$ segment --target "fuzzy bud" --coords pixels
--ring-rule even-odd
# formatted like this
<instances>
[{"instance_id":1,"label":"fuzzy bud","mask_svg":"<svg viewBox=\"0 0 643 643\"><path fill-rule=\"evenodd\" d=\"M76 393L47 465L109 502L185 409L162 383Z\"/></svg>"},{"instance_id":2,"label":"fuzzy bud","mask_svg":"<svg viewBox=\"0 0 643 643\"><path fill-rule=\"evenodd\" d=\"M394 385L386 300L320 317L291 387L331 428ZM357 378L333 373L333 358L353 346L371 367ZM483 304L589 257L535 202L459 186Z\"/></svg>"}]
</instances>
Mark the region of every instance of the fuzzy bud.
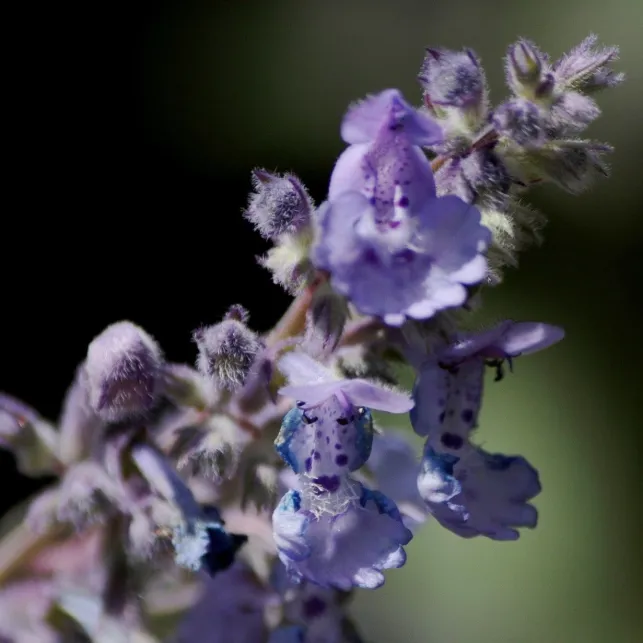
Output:
<instances>
[{"instance_id":1,"label":"fuzzy bud","mask_svg":"<svg viewBox=\"0 0 643 643\"><path fill-rule=\"evenodd\" d=\"M578 194L585 190L597 176L609 176L609 169L603 159L603 155L612 151L611 146L586 140L557 140L549 143L545 146L526 155L525 160L531 171L535 177L552 182L568 192Z\"/></svg>"},{"instance_id":2,"label":"fuzzy bud","mask_svg":"<svg viewBox=\"0 0 643 643\"><path fill-rule=\"evenodd\" d=\"M546 138L545 115L537 105L527 100L518 98L506 101L495 109L492 120L494 126L500 135L509 139L517 145L526 147L542 145Z\"/></svg>"},{"instance_id":3,"label":"fuzzy bud","mask_svg":"<svg viewBox=\"0 0 643 643\"><path fill-rule=\"evenodd\" d=\"M429 104L442 107L453 107L463 109L473 108L481 112L486 105L486 83L484 73L479 61L474 52L468 49L459 52L442 49L427 48L425 57L418 78L423 88Z\"/></svg>"},{"instance_id":4,"label":"fuzzy bud","mask_svg":"<svg viewBox=\"0 0 643 643\"><path fill-rule=\"evenodd\" d=\"M522 39L509 47L505 61L506 78L508 86L518 95L528 94L536 90L543 80L543 72L547 65L547 57L530 41Z\"/></svg>"},{"instance_id":5,"label":"fuzzy bud","mask_svg":"<svg viewBox=\"0 0 643 643\"><path fill-rule=\"evenodd\" d=\"M578 92L572 91L568 91L561 94L552 105L549 114L549 121L550 129L554 132L557 137L564 137L581 131L587 128L587 126L599 116L601 112L597 104L593 99Z\"/></svg>"},{"instance_id":6,"label":"fuzzy bud","mask_svg":"<svg viewBox=\"0 0 643 643\"><path fill-rule=\"evenodd\" d=\"M567 54L554 64L553 70L557 83L560 87L567 88L589 93L620 84L625 78L624 74L615 72L608 66L619 58L619 48L615 46L605 47L596 46L598 39L596 35L590 35Z\"/></svg>"},{"instance_id":7,"label":"fuzzy bud","mask_svg":"<svg viewBox=\"0 0 643 643\"><path fill-rule=\"evenodd\" d=\"M461 160L460 165L462 175L472 191L477 195L476 205L483 206L493 203L498 207L505 202L512 184L512 180L508 171L501 159L490 149L481 149L472 152Z\"/></svg>"},{"instance_id":8,"label":"fuzzy bud","mask_svg":"<svg viewBox=\"0 0 643 643\"><path fill-rule=\"evenodd\" d=\"M240 387L244 382L262 345L256 334L245 325L243 319L247 319L247 313L240 316L241 306L234 306L228 313L222 322L218 324L202 328L196 331L193 336L199 351L197 362L197 368L202 374L211 378L219 389L234 390Z\"/></svg>"},{"instance_id":9,"label":"fuzzy bud","mask_svg":"<svg viewBox=\"0 0 643 643\"><path fill-rule=\"evenodd\" d=\"M293 234L305 227L309 222L314 205L301 181L295 175L289 174L279 175L270 173L263 169L255 169L252 175L253 187L255 191L251 193L248 206L244 213L245 218L249 220L264 238L273 240L284 234Z\"/></svg>"},{"instance_id":10,"label":"fuzzy bud","mask_svg":"<svg viewBox=\"0 0 643 643\"><path fill-rule=\"evenodd\" d=\"M85 364L90 405L105 421L116 422L148 412L155 404L160 391L159 382L163 360L161 351L156 341L141 328L128 321L121 321L109 326L90 343Z\"/></svg>"}]
</instances>

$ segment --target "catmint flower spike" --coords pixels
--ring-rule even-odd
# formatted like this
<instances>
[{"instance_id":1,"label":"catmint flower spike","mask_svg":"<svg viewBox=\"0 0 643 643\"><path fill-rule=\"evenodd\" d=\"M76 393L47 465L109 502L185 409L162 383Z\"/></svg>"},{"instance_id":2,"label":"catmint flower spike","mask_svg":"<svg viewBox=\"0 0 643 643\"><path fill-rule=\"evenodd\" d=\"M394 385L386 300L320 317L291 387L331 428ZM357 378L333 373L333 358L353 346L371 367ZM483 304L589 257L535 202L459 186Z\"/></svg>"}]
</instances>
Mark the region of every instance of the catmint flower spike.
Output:
<instances>
[{"instance_id":1,"label":"catmint flower spike","mask_svg":"<svg viewBox=\"0 0 643 643\"><path fill-rule=\"evenodd\" d=\"M90 406L100 417L109 422L115 422L146 413L155 405L160 393L160 379L163 357L157 342L140 327L128 321L122 321L109 326L89 344L85 365Z\"/></svg>"}]
</instances>

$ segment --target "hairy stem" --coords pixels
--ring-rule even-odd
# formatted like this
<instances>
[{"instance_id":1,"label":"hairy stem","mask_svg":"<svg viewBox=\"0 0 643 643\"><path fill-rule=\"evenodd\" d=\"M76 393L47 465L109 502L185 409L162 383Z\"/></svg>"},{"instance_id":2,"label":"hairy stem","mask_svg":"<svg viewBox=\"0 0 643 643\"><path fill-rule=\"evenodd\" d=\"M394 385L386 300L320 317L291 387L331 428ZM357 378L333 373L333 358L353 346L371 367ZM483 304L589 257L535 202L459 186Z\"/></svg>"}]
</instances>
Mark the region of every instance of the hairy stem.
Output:
<instances>
[{"instance_id":1,"label":"hairy stem","mask_svg":"<svg viewBox=\"0 0 643 643\"><path fill-rule=\"evenodd\" d=\"M23 521L5 535L0 542L0 588L4 585L8 580L37 554L48 546L53 544L69 531L62 525L52 525L48 530L41 533L36 533Z\"/></svg>"},{"instance_id":2,"label":"hairy stem","mask_svg":"<svg viewBox=\"0 0 643 643\"><path fill-rule=\"evenodd\" d=\"M320 271L314 280L301 291L293 301L280 320L266 338L266 346L271 347L279 342L299 334L303 331L305 327L306 315L312 302L314 293L321 284L329 277L324 273Z\"/></svg>"}]
</instances>

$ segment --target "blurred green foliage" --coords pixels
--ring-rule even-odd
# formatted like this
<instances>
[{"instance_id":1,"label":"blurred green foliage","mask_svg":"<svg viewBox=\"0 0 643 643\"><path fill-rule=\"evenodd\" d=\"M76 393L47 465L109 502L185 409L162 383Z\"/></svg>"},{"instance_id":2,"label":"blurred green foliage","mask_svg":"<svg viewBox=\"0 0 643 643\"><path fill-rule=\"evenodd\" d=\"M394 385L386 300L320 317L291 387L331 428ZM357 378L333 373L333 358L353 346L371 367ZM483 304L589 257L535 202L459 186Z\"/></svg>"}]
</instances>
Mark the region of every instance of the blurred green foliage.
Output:
<instances>
[{"instance_id":1,"label":"blurred green foliage","mask_svg":"<svg viewBox=\"0 0 643 643\"><path fill-rule=\"evenodd\" d=\"M503 286L486 295L484 315L491 320L507 317L561 324L568 330L564 343L542 354L517 360L515 373L498 384L489 381L478 439L488 450L523 454L540 469L544 491L537 500L541 525L514 544L460 539L431 523L411 542L407 567L389 573L384 589L358 593L354 611L366 636L374 643L632 643L643 640L641 542L642 530L639 461L643 426L640 410L643 304L641 264L643 183L640 178L643 38L643 3L639 0L542 0L538 2L452 0L442 3L425 0L347 0L222 3L189 1L168 4L148 34L140 71L150 132L200 172L247 174L254 165L297 172L305 179L324 181L342 144L338 134L339 121L349 102L386 87L397 86L413 101L421 97L415 79L425 46L472 47L483 57L495 102L503 98L502 59L506 46L520 35L534 40L555 58L593 31L607 44L620 44L627 83L599 98L605 114L590 131L591 137L614 144L613 176L582 197L570 197L548 187L533 194L535 205L550 215L545 245L525 253L519 271L510 271Z\"/></svg>"}]
</instances>

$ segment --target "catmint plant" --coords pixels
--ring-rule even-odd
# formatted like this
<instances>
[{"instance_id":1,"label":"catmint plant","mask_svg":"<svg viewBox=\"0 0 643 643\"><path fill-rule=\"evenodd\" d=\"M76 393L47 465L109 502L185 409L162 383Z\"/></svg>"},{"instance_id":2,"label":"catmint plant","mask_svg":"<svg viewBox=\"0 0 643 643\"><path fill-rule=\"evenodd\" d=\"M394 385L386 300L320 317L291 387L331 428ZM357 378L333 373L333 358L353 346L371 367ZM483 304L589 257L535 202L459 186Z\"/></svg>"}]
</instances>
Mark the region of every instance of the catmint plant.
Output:
<instances>
[{"instance_id":1,"label":"catmint plant","mask_svg":"<svg viewBox=\"0 0 643 643\"><path fill-rule=\"evenodd\" d=\"M405 546L431 517L457 537L513 541L539 521L533 499L542 491L536 466L521 456L495 453L478 424L485 382L495 386L524 366L522 357L562 341L564 330L550 323L507 320L480 331L476 315L488 288L495 287L529 241L539 240L545 218L524 201L528 187L545 180L575 194L607 170L604 159L611 147L580 136L600 114L596 94L624 80L611 66L619 49L601 47L592 35L555 63L528 39L511 44L504 59L508 97L493 105L480 59L472 50L427 49L418 76L421 91L415 102L396 89L380 90L350 105L338 129L346 146L329 174L328 191L317 205L298 176L254 168L244 216L271 246L260 262L294 300L279 322L266 334L252 327L250 313L234 301L224 317L192 332L197 354L194 365L170 363L152 335L130 321L115 322L91 341L73 377L56 422L7 394L0 394L0 445L14 453L19 470L27 476L53 475L57 481L30 500L24 519L0 541L0 639L14 643L85 641L120 643L355 643L362 640L346 609L356 588L375 589L408 560ZM373 410L407 418L426 446L418 454L403 432L378 429ZM402 365L414 373L413 391L402 391L396 379Z\"/></svg>"}]
</instances>

